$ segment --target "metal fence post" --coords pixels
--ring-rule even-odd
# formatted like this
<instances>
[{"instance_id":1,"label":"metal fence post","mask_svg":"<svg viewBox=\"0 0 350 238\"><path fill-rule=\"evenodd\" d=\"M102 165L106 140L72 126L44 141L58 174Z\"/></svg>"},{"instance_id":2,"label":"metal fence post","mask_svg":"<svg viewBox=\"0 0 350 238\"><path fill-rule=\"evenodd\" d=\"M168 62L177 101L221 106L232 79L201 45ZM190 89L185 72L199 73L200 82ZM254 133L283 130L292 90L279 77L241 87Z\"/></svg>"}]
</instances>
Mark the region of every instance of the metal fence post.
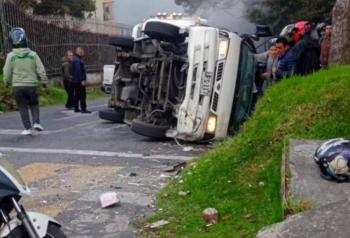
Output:
<instances>
[{"instance_id":1,"label":"metal fence post","mask_svg":"<svg viewBox=\"0 0 350 238\"><path fill-rule=\"evenodd\" d=\"M4 55L9 51L8 38L7 25L6 25L7 23L5 15L4 4L4 0L0 0L0 11L1 29L0 29L2 34L1 35L1 45Z\"/></svg>"}]
</instances>

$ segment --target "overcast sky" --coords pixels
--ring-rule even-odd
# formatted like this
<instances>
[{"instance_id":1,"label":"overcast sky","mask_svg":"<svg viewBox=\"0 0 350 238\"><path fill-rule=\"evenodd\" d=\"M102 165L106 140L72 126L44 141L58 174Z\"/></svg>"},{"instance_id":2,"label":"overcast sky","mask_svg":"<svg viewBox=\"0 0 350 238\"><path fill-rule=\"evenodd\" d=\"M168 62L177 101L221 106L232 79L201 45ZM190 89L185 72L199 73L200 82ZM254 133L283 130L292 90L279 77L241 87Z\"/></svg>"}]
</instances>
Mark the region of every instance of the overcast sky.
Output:
<instances>
[{"instance_id":1,"label":"overcast sky","mask_svg":"<svg viewBox=\"0 0 350 238\"><path fill-rule=\"evenodd\" d=\"M122 23L129 25L134 25L141 21L148 16L155 15L159 12L183 12L182 8L176 5L173 0L115 0L114 8L116 20L117 22ZM244 9L243 4L237 4L231 9L211 9L208 11L203 11L199 10L196 14L201 16L209 20L210 25L224 28L241 33L253 33L254 28L249 22L242 17L244 14Z\"/></svg>"},{"instance_id":2,"label":"overcast sky","mask_svg":"<svg viewBox=\"0 0 350 238\"><path fill-rule=\"evenodd\" d=\"M176 5L173 0L115 0L114 3L115 15L117 22L133 25L141 21L148 16L155 15L159 12L182 12L182 8Z\"/></svg>"}]
</instances>

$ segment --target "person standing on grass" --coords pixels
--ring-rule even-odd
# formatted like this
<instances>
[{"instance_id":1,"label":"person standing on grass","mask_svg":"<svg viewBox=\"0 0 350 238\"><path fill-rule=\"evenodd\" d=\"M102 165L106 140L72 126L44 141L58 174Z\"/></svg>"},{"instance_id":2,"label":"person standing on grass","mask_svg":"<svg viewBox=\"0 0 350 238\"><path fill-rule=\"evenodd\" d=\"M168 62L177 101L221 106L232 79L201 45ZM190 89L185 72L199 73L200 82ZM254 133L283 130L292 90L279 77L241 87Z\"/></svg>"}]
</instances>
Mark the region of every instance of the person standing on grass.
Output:
<instances>
[{"instance_id":1,"label":"person standing on grass","mask_svg":"<svg viewBox=\"0 0 350 238\"><path fill-rule=\"evenodd\" d=\"M330 52L331 45L332 27L331 25L327 25L325 28L325 31L323 35L320 40L321 52L320 58L321 68L328 68L328 63Z\"/></svg>"},{"instance_id":2,"label":"person standing on grass","mask_svg":"<svg viewBox=\"0 0 350 238\"><path fill-rule=\"evenodd\" d=\"M87 110L86 99L86 78L87 80L85 65L83 61L81 60L85 57L85 52L83 48L79 47L78 47L73 58L72 65L72 85L74 96L74 111L76 112L87 113L91 113L91 112ZM80 105L80 110L79 108Z\"/></svg>"},{"instance_id":3,"label":"person standing on grass","mask_svg":"<svg viewBox=\"0 0 350 238\"><path fill-rule=\"evenodd\" d=\"M7 55L6 61L3 69L4 83L6 87L12 85L13 89L13 93L25 130L20 134L25 135L33 135L33 129L38 131L42 131L45 129L41 126L40 122L39 103L37 89L38 80L41 80L45 89L47 88L47 77L45 69L41 60L37 53L29 49L26 34L22 28L16 27L11 30L10 35L10 42L13 48L12 52ZM32 125L29 114L29 109L32 116L33 125Z\"/></svg>"},{"instance_id":4,"label":"person standing on grass","mask_svg":"<svg viewBox=\"0 0 350 238\"><path fill-rule=\"evenodd\" d=\"M67 51L63 60L62 68L62 72L63 84L65 90L67 94L67 100L65 106L66 109L70 110L74 108L74 101L72 85L72 77L71 73L73 57L73 52L71 51Z\"/></svg>"}]
</instances>

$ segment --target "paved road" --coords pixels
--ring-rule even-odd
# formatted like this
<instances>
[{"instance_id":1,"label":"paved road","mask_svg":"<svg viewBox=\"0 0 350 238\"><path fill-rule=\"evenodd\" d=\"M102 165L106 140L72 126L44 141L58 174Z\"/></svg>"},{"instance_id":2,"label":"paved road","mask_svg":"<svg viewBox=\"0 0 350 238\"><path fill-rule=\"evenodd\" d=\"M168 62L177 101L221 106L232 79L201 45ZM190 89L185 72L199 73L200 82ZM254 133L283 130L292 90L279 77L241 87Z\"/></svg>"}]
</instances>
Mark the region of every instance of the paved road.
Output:
<instances>
[{"instance_id":1,"label":"paved road","mask_svg":"<svg viewBox=\"0 0 350 238\"><path fill-rule=\"evenodd\" d=\"M160 188L164 187L172 174L164 172L165 167L176 165L184 161L188 161L208 150L205 145L193 145L193 151L185 152L181 146L170 140L164 142L154 141L137 135L131 132L127 126L119 124L113 124L101 121L97 115L97 111L105 107L105 101L98 100L89 103L89 109L93 111L92 115L87 115L63 110L61 106L50 107L42 109L41 113L42 123L46 130L33 136L26 137L19 135L22 130L18 112L0 114L0 152L18 168L31 188L34 196L30 198L24 198L23 202L28 210L40 211L56 218L63 226L64 230L68 237L86 238L135 237L136 233L132 222L135 218L154 213L155 196ZM121 201L119 206L106 209L99 208L99 195L109 191L116 191Z\"/></svg>"}]
</instances>

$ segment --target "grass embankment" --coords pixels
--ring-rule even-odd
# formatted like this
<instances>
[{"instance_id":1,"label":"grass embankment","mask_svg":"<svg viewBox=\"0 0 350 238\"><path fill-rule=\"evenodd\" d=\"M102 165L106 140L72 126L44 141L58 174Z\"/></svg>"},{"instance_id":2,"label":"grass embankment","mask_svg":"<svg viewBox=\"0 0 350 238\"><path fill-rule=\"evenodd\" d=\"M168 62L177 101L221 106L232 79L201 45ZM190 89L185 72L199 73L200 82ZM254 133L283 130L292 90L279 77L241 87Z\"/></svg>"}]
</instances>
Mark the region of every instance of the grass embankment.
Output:
<instances>
[{"instance_id":1,"label":"grass embankment","mask_svg":"<svg viewBox=\"0 0 350 238\"><path fill-rule=\"evenodd\" d=\"M40 90L40 105L43 106L65 104L67 96L66 97L66 93L63 88L54 87L50 86L48 90L49 91L43 92L45 91ZM15 109L15 103L12 96L11 89L7 88L4 88L2 75L0 75L0 111L10 111ZM96 91L89 91L88 89L87 95L87 99L90 100L107 97L105 96L107 95L100 91L94 92Z\"/></svg>"},{"instance_id":2,"label":"grass embankment","mask_svg":"<svg viewBox=\"0 0 350 238\"><path fill-rule=\"evenodd\" d=\"M219 144L208 154L188 166L180 178L173 180L168 187L160 193L158 207L161 211L155 216L149 219L150 223L163 218L171 222L155 233L161 237L226 237L255 237L259 229L265 226L283 220L283 215L280 190L281 177L280 173L281 161L284 144L287 138L310 139L325 139L335 137L350 137L350 67L335 67L328 71L323 71L307 77L297 77L285 80L269 89L258 104L256 113L252 117L243 127L238 135ZM202 216L202 211L209 207L215 207L219 212L222 220L217 224L207 228ZM178 195L179 191L190 191L191 195L185 196ZM152 238L154 234L149 233L145 235Z\"/></svg>"}]
</instances>

